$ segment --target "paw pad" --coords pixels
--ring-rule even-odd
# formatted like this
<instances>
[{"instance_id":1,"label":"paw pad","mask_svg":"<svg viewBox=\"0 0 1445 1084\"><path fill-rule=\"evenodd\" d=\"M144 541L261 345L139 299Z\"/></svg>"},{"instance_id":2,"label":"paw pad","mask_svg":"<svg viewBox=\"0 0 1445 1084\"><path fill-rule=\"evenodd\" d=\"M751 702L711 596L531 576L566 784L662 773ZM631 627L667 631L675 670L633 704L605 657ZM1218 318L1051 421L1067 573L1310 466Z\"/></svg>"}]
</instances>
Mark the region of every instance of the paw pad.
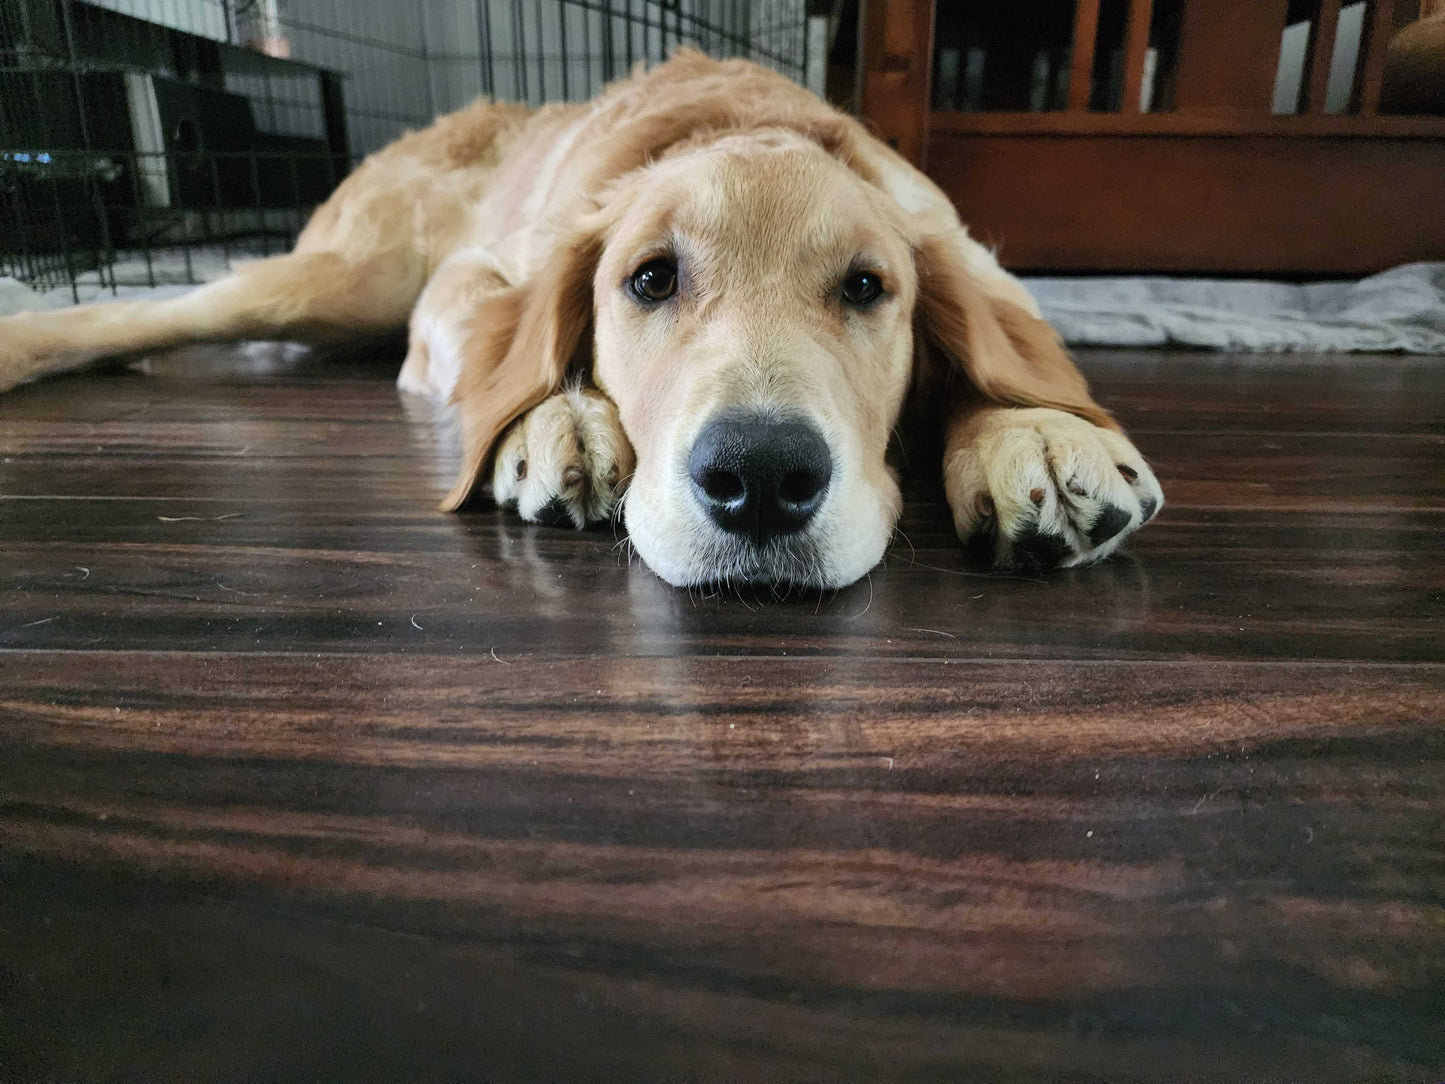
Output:
<instances>
[{"instance_id":1,"label":"paw pad","mask_svg":"<svg viewBox=\"0 0 1445 1084\"><path fill-rule=\"evenodd\" d=\"M565 499L561 497L555 497L535 513L533 521L545 526L560 527L573 527L575 523L569 507Z\"/></svg>"},{"instance_id":2,"label":"paw pad","mask_svg":"<svg viewBox=\"0 0 1445 1084\"><path fill-rule=\"evenodd\" d=\"M1131 513L1125 509L1109 503L1104 507L1088 530L1089 541L1096 546L1100 545L1116 536L1128 526L1132 518Z\"/></svg>"},{"instance_id":3,"label":"paw pad","mask_svg":"<svg viewBox=\"0 0 1445 1084\"><path fill-rule=\"evenodd\" d=\"M1031 524L1013 537L1012 566L1022 571L1037 573L1054 568L1070 553L1070 544L1063 535L1039 531L1036 524Z\"/></svg>"}]
</instances>

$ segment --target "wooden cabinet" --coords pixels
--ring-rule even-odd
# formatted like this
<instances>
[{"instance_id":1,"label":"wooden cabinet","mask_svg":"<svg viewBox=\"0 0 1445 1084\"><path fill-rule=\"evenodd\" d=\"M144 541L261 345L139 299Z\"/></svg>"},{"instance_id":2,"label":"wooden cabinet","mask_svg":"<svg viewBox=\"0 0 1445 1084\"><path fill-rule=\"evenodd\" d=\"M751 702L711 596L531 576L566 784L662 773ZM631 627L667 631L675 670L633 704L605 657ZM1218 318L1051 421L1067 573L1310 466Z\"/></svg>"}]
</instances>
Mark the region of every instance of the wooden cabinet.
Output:
<instances>
[{"instance_id":1,"label":"wooden cabinet","mask_svg":"<svg viewBox=\"0 0 1445 1084\"><path fill-rule=\"evenodd\" d=\"M1008 95L988 80L988 32L995 5L906 0L865 0L863 114L878 132L924 168L954 200L979 237L999 246L1006 265L1021 270L1210 272L1318 275L1370 273L1404 261L1445 258L1445 116L1384 115L1379 108L1387 45L1398 27L1414 18L1386 0L1341 8L1340 0L1172 0L1078 0L1066 14L1070 30L1062 48L1056 39L1059 12L1036 7L1036 45L1031 98L1001 109L988 107ZM1278 86L1287 26L1304 45L1296 94ZM1326 111L1342 76L1349 87L1343 110ZM1346 22L1359 34L1358 49L1336 49ZM1296 112L1276 113L1281 96L1296 103ZM959 34L959 19L973 9L979 16Z\"/></svg>"}]
</instances>

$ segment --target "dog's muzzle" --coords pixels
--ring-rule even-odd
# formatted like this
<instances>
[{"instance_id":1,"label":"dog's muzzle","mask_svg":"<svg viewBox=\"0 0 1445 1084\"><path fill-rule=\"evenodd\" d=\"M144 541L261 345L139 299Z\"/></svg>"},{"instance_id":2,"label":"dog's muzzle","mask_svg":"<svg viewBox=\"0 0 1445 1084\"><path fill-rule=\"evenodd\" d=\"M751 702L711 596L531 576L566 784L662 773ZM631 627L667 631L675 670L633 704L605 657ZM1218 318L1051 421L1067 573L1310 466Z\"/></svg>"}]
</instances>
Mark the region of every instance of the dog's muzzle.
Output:
<instances>
[{"instance_id":1,"label":"dog's muzzle","mask_svg":"<svg viewBox=\"0 0 1445 1084\"><path fill-rule=\"evenodd\" d=\"M834 470L829 447L819 432L807 421L751 414L718 416L698 436L687 462L694 498L716 526L730 534L751 540L757 547L803 530L822 504Z\"/></svg>"}]
</instances>

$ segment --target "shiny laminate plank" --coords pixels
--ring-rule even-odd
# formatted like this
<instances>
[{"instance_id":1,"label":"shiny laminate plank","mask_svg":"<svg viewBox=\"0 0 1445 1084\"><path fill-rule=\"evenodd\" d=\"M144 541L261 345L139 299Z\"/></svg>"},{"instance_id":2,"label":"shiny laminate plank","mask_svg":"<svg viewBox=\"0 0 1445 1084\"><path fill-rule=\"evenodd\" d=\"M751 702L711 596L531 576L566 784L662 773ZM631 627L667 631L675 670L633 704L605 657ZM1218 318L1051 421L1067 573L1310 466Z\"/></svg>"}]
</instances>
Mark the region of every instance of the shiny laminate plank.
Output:
<instances>
[{"instance_id":1,"label":"shiny laminate plank","mask_svg":"<svg viewBox=\"0 0 1445 1084\"><path fill-rule=\"evenodd\" d=\"M612 532L531 528L493 509L446 517L429 506L448 480L448 436L389 386L394 358L297 359L252 352L198 351L136 373L55 380L0 399L0 1074L19 1079L512 1079L1363 1080L1438 1076L1445 880L1439 857L1445 789L1445 680L1441 612L1445 378L1436 359L1245 359L1163 352L1086 354L1092 382L1158 466L1170 503L1120 560L1039 580L994 576L965 563L930 480L914 479L899 541L869 581L842 592L784 597L676 593L634 564Z\"/></svg>"}]
</instances>

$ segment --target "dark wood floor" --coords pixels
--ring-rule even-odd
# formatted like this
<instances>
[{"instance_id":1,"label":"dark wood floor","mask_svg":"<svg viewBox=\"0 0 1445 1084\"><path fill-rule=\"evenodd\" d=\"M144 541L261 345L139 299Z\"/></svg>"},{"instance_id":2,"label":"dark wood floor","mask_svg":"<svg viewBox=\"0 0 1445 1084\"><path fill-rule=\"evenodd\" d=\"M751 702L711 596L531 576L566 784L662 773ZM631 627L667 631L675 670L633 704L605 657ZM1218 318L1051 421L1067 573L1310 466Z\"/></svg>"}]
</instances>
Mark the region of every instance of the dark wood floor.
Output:
<instances>
[{"instance_id":1,"label":"dark wood floor","mask_svg":"<svg viewBox=\"0 0 1445 1084\"><path fill-rule=\"evenodd\" d=\"M0 398L0 1077L7 1080L424 1079L682 1080L1427 1080L1445 1071L1445 561L1445 359L1280 359L1177 353L1089 354L1084 367L1156 466L1170 503L1121 559L1044 579L997 578L967 567L928 486L916 486L899 542L868 583L824 597L702 597L669 589L628 558L612 534L529 527L495 510L454 517L434 512L453 454L428 417L392 390L392 365L196 355L137 373L62 379Z\"/></svg>"}]
</instances>

